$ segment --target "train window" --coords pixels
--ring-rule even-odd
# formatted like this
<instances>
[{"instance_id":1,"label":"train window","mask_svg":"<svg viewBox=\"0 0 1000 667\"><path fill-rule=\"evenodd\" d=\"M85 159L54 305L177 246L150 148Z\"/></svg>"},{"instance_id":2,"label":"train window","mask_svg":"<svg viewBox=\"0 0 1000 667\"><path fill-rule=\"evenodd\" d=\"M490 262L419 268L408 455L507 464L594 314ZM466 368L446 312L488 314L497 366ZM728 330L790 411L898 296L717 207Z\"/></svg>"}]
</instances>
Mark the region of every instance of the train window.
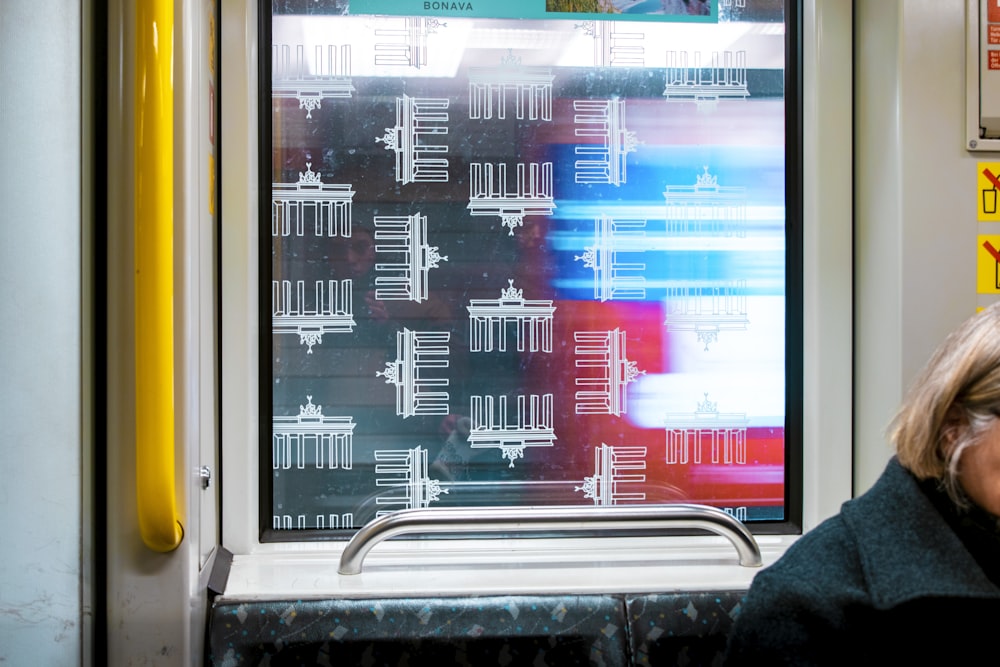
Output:
<instances>
[{"instance_id":1,"label":"train window","mask_svg":"<svg viewBox=\"0 0 1000 667\"><path fill-rule=\"evenodd\" d=\"M798 120L793 20L784 0L533 2L274 1L260 23L260 51L259 414L260 532L263 541L349 537L370 519L402 508L505 505L538 506L698 503L723 508L759 532L790 532L801 522L802 254Z\"/></svg>"}]
</instances>

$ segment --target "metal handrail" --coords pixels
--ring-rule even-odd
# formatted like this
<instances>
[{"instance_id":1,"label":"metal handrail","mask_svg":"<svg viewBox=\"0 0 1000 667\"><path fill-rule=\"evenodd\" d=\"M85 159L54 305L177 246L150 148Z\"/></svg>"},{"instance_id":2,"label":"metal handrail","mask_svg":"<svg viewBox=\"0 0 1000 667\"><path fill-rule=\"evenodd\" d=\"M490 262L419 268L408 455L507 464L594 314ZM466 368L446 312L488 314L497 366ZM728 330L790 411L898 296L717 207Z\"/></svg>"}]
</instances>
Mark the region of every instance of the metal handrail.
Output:
<instances>
[{"instance_id":1,"label":"metal handrail","mask_svg":"<svg viewBox=\"0 0 1000 667\"><path fill-rule=\"evenodd\" d=\"M676 504L663 506L563 507L476 507L417 509L402 510L374 519L360 528L347 544L342 554L338 571L343 575L360 575L364 558L374 546L385 539L406 534L423 534L500 532L513 534L547 532L570 533L599 531L636 532L652 529L701 529L726 537L736 549L741 566L758 567L762 565L761 553L754 537L744 524L718 508L693 504Z\"/></svg>"}]
</instances>

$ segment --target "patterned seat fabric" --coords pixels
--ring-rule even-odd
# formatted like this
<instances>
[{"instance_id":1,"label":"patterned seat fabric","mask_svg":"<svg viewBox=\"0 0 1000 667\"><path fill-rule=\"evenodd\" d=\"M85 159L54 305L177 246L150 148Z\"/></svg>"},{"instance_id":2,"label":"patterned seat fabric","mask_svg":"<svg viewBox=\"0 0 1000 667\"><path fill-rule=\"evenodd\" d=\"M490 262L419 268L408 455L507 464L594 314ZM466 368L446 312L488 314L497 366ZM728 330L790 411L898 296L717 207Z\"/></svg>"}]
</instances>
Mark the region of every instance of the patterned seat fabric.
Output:
<instances>
[{"instance_id":1,"label":"patterned seat fabric","mask_svg":"<svg viewBox=\"0 0 1000 667\"><path fill-rule=\"evenodd\" d=\"M249 665L475 665L586 665L627 666L627 633L622 599L611 596L497 596L464 598L362 600L328 600L216 604L212 609L210 635L211 664L222 667Z\"/></svg>"},{"instance_id":2,"label":"patterned seat fabric","mask_svg":"<svg viewBox=\"0 0 1000 667\"><path fill-rule=\"evenodd\" d=\"M706 592L632 595L502 596L420 599L275 601L253 602L216 602L209 619L209 663L215 667L328 665L389 666L501 665L510 667L540 665L626 667L632 665L712 665L720 662L727 634L742 601L745 591Z\"/></svg>"},{"instance_id":3,"label":"patterned seat fabric","mask_svg":"<svg viewBox=\"0 0 1000 667\"><path fill-rule=\"evenodd\" d=\"M627 614L630 630L630 647L635 665L672 665L682 667L690 665L721 665L728 634L735 618L739 614L746 590L660 594L626 597Z\"/></svg>"}]
</instances>

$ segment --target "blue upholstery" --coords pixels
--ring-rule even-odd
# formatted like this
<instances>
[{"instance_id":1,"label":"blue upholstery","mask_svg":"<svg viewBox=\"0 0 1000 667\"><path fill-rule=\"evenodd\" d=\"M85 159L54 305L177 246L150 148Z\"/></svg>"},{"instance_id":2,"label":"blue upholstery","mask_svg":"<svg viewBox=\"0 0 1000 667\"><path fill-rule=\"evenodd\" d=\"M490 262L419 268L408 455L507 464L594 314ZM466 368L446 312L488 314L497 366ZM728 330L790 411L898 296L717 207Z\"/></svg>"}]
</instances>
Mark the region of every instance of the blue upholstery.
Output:
<instances>
[{"instance_id":1,"label":"blue upholstery","mask_svg":"<svg viewBox=\"0 0 1000 667\"><path fill-rule=\"evenodd\" d=\"M212 607L209 623L209 663L215 667L332 665L397 666L503 665L510 667L536 665L625 667L633 665L708 666L720 664L728 632L742 604L745 591L704 592L632 595L504 596L416 599L274 601L256 602L218 602Z\"/></svg>"}]
</instances>

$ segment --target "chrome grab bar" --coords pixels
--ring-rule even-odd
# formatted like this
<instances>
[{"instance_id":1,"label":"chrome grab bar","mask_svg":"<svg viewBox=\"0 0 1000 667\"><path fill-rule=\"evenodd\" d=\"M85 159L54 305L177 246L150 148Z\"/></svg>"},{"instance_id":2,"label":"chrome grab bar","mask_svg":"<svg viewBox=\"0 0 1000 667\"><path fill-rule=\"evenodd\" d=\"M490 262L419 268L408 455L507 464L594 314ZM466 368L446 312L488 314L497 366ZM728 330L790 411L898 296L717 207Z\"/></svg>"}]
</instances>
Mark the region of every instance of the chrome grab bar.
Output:
<instances>
[{"instance_id":1,"label":"chrome grab bar","mask_svg":"<svg viewBox=\"0 0 1000 667\"><path fill-rule=\"evenodd\" d=\"M482 532L527 533L554 531L563 533L598 530L636 532L653 528L666 529L703 529L725 537L736 547L741 566L756 567L763 565L760 550L754 537L743 523L718 508L693 504L674 504L661 506L642 505L600 507L471 507L415 509L400 510L375 519L362 526L347 544L342 554L338 572L343 575L361 574L364 557L378 543L386 539L405 534L478 533Z\"/></svg>"}]
</instances>

